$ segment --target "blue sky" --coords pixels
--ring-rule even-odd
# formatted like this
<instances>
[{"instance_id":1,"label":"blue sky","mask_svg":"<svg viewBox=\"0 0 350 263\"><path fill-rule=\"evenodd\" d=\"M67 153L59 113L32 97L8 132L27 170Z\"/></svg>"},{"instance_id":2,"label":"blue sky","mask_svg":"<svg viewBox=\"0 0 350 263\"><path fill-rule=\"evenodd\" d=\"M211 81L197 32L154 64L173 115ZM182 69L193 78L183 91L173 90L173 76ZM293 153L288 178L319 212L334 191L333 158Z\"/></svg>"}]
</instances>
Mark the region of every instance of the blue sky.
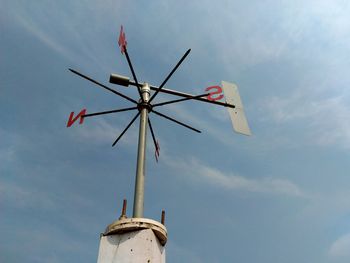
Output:
<instances>
[{"instance_id":1,"label":"blue sky","mask_svg":"<svg viewBox=\"0 0 350 263\"><path fill-rule=\"evenodd\" d=\"M110 72L131 76L125 58L120 53L117 42L120 25L124 25L130 54L139 80L159 85L187 48L193 49L166 87L200 95L206 87L219 84L223 80L238 84L253 135L248 137L233 133L226 109L197 102L187 102L162 108L164 112L204 131L199 135L156 116L150 116L161 148L160 163L155 163L153 145L148 142L145 208L145 217L159 219L162 208L166 210L166 225L168 229L167 262L174 263L186 262L201 263L230 262L291 262L344 263L350 261L350 154L350 99L348 70L350 65L350 3L341 0L249 1L78 1L32 1L0 0L0 51L0 115L2 122L0 129L0 262L96 262L100 235L106 226L119 216L123 197L129 200L128 215L131 215L136 160L137 124L133 126L114 149L110 146L134 114L124 113L88 119L83 124L65 128L69 113L86 108L91 112L131 106L128 102L70 73L67 68L73 68L107 84ZM138 96L134 88L112 87L134 98ZM162 95L156 101L168 100L174 97Z\"/></svg>"}]
</instances>

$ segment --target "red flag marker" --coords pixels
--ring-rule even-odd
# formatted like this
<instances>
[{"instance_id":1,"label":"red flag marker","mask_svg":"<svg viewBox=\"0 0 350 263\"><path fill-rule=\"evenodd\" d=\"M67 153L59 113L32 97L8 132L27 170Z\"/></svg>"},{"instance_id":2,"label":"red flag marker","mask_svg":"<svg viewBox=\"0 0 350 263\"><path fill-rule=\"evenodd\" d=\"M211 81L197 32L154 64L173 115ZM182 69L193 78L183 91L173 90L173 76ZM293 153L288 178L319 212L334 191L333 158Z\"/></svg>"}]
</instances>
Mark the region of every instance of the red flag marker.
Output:
<instances>
[{"instance_id":1,"label":"red flag marker","mask_svg":"<svg viewBox=\"0 0 350 263\"><path fill-rule=\"evenodd\" d=\"M208 97L207 98L208 100L213 101L222 100L220 99L224 98L223 91L221 87L219 86L211 86L209 87L208 87L204 90L206 91L211 91ZM210 90L215 90L213 91Z\"/></svg>"},{"instance_id":2,"label":"red flag marker","mask_svg":"<svg viewBox=\"0 0 350 263\"><path fill-rule=\"evenodd\" d=\"M158 162L158 159L160 155L160 149L158 141L156 143L155 157L157 162Z\"/></svg>"},{"instance_id":3,"label":"red flag marker","mask_svg":"<svg viewBox=\"0 0 350 263\"><path fill-rule=\"evenodd\" d=\"M120 47L122 55L125 52L127 44L125 33L123 29L123 26L121 25L120 35L119 36L118 44Z\"/></svg>"},{"instance_id":4,"label":"red flag marker","mask_svg":"<svg viewBox=\"0 0 350 263\"><path fill-rule=\"evenodd\" d=\"M67 127L71 127L73 123L77 121L79 118L79 124L82 124L84 121L84 117L82 116L86 114L86 109L83 109L78 115L74 117L74 112L71 112L69 118L67 122Z\"/></svg>"}]
</instances>

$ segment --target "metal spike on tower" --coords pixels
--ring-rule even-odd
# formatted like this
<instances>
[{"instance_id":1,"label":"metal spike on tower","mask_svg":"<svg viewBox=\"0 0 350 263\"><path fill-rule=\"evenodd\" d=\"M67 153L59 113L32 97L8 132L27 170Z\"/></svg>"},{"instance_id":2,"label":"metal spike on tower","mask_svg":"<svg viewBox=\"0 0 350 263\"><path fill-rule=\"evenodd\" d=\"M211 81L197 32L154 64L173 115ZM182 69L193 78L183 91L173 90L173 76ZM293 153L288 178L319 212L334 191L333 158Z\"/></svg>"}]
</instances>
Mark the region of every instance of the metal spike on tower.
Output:
<instances>
[{"instance_id":1,"label":"metal spike on tower","mask_svg":"<svg viewBox=\"0 0 350 263\"><path fill-rule=\"evenodd\" d=\"M116 74L111 74L109 82L111 83L128 87L129 85L136 86L140 98L136 100L121 93L71 68L71 72L85 79L94 83L100 87L134 104L131 107L111 110L101 112L89 113L84 109L74 118L74 111L70 115L67 123L67 127L71 127L78 118L81 125L85 118L101 115L137 110L136 114L126 127L113 143L114 147L132 125L140 116L135 186L134 192L133 215L129 219L126 214L127 208L127 203L124 199L121 216L115 221L107 227L103 234L101 234L99 251L97 263L119 263L142 262L165 263L166 259L165 254L165 245L167 241L167 230L165 226L165 212L162 210L161 219L161 223L155 220L144 218L144 196L145 174L147 131L149 127L155 148L155 157L157 162L160 156L160 148L154 132L150 117L152 113L182 126L196 132L200 133L201 131L191 126L162 113L154 108L189 100L195 100L221 106L227 107L232 121L234 130L237 132L247 135L251 134L244 112L237 85L222 81L222 88L219 86L212 86L205 89L206 93L199 95L194 95L164 88L166 83L191 51L191 49L187 50L183 56L166 77L159 87L153 86L147 83L140 84L137 79L127 48L127 43L123 26L121 26L118 42L122 54L125 54L134 82L127 77ZM152 103L159 92L177 96L181 98L158 103ZM225 97L225 102L219 101Z\"/></svg>"}]
</instances>

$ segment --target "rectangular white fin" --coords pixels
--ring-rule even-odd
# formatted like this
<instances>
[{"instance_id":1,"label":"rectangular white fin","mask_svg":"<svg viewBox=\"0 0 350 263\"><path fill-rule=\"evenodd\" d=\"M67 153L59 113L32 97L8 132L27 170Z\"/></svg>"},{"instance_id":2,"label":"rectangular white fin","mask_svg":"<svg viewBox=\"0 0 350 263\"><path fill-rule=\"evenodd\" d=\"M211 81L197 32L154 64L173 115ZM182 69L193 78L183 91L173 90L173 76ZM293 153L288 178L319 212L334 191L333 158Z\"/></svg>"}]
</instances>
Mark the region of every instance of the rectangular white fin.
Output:
<instances>
[{"instance_id":1,"label":"rectangular white fin","mask_svg":"<svg viewBox=\"0 0 350 263\"><path fill-rule=\"evenodd\" d=\"M235 108L231 108L227 107L232 122L233 128L236 132L246 135L251 135L251 133L244 111L242 102L239 93L238 88L235 84L223 81L222 80L222 85L225 97L226 103L227 103L235 105Z\"/></svg>"}]
</instances>

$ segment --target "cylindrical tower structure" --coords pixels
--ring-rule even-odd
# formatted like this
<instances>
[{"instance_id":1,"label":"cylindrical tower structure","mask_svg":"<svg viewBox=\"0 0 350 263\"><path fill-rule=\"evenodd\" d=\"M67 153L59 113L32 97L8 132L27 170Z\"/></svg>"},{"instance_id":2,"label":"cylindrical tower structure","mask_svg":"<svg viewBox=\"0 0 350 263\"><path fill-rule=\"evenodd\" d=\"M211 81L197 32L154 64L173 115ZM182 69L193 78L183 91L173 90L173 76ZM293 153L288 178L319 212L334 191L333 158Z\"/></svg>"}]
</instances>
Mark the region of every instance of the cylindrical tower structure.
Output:
<instances>
[{"instance_id":1,"label":"cylindrical tower structure","mask_svg":"<svg viewBox=\"0 0 350 263\"><path fill-rule=\"evenodd\" d=\"M140 115L139 135L137 161L135 185L133 213L133 218L127 218L125 213L126 209L126 202L124 202L122 214L119 219L108 226L103 234L101 234L99 253L97 263L138 263L142 262L149 263L166 263L165 252L165 246L167 239L167 230L163 224L164 220L162 215L162 223L149 219L143 218L144 204L145 163L146 157L146 145L148 121L148 113L151 108L149 103L150 95L150 87L146 82L141 89L142 98L138 104Z\"/></svg>"}]
</instances>

